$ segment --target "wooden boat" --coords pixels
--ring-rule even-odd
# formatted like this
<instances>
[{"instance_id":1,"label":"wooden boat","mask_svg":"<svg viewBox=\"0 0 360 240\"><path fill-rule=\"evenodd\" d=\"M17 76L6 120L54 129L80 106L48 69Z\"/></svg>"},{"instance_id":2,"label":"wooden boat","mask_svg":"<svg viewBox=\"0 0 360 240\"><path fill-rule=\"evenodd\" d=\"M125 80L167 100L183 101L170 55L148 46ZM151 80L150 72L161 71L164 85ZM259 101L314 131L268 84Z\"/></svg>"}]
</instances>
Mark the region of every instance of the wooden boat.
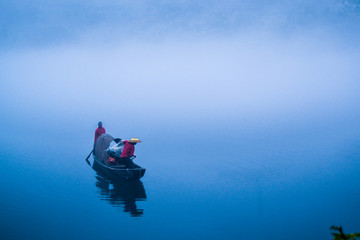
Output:
<instances>
[{"instance_id":1,"label":"wooden boat","mask_svg":"<svg viewBox=\"0 0 360 240\"><path fill-rule=\"evenodd\" d=\"M129 179L139 179L144 176L146 169L139 166L135 164L135 168L127 168L123 165L109 165L107 161L109 156L109 154L105 151L110 145L110 143L115 139L111 135L107 134L102 134L97 140L95 144L94 151L94 156L93 169L103 175L110 179L122 178Z\"/></svg>"}]
</instances>

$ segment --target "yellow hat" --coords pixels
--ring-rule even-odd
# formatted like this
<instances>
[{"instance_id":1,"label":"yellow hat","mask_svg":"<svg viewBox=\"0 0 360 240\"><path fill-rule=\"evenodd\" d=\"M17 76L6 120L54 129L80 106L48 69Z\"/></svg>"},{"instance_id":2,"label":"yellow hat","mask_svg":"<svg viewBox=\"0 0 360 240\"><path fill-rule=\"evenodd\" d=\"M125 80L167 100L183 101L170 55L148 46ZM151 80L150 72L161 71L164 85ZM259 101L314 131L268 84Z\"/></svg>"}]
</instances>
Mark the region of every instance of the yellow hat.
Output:
<instances>
[{"instance_id":1,"label":"yellow hat","mask_svg":"<svg viewBox=\"0 0 360 240\"><path fill-rule=\"evenodd\" d=\"M134 143L141 142L138 138L132 138L128 141Z\"/></svg>"}]
</instances>

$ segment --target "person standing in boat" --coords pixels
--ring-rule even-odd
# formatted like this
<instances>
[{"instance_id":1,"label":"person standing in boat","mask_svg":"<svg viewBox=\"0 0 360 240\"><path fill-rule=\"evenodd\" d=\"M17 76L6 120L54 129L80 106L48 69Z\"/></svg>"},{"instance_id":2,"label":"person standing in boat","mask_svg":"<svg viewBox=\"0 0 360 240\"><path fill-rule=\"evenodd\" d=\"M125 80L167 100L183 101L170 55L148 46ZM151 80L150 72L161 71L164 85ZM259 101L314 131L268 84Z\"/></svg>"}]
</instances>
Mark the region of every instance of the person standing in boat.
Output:
<instances>
[{"instance_id":1,"label":"person standing in boat","mask_svg":"<svg viewBox=\"0 0 360 240\"><path fill-rule=\"evenodd\" d=\"M95 144L99 136L100 136L105 133L106 133L105 129L106 128L102 127L102 123L101 120L98 124L98 128L95 131L95 136L94 140L93 153L95 156Z\"/></svg>"},{"instance_id":2,"label":"person standing in boat","mask_svg":"<svg viewBox=\"0 0 360 240\"><path fill-rule=\"evenodd\" d=\"M133 138L129 140L121 140L124 144L125 146L123 150L119 159L118 159L120 164L125 164L127 168L134 168L135 166L135 165L132 160L132 159L136 157L136 156L134 153L135 149L135 145L139 142L142 142L137 138Z\"/></svg>"},{"instance_id":3,"label":"person standing in boat","mask_svg":"<svg viewBox=\"0 0 360 240\"><path fill-rule=\"evenodd\" d=\"M102 127L102 123L101 120L98 124L98 127L95 131L95 136L94 143L96 142L98 137L103 134L106 133L105 129L106 128Z\"/></svg>"}]
</instances>

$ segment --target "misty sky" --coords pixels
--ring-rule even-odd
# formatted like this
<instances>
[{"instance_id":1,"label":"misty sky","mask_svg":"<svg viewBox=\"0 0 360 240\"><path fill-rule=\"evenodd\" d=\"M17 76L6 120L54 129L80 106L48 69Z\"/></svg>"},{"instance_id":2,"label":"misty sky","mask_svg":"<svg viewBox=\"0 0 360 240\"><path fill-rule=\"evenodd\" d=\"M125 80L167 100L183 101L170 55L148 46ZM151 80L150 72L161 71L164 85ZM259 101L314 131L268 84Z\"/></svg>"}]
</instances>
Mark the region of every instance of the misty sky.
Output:
<instances>
[{"instance_id":1,"label":"misty sky","mask_svg":"<svg viewBox=\"0 0 360 240\"><path fill-rule=\"evenodd\" d=\"M328 1L322 0L316 2L307 0L286 1L282 0L266 1L259 0L255 1L246 0L240 1L171 1L167 0L157 1L146 1L142 0L136 1L95 0L83 1L66 0L60 1L36 0L19 0L17 1L0 1L2 12L0 16L1 22L1 42L3 46L32 45L62 44L64 41L89 40L85 38L109 38L115 41L131 39L132 40L142 37L149 39L157 39L166 34L181 35L185 34L198 35L218 34L221 36L242 33L246 31L283 31L287 33L309 29L323 28L341 31L348 29L355 31L358 29L359 13L359 1L353 0L332 0Z\"/></svg>"},{"instance_id":2,"label":"misty sky","mask_svg":"<svg viewBox=\"0 0 360 240\"><path fill-rule=\"evenodd\" d=\"M177 123L206 121L214 124L222 122L257 121L288 118L313 121L318 118L341 118L358 119L359 88L359 26L360 2L354 0L306 1L247 1L126 1L104 0L74 1L20 0L16 1L0 1L2 12L0 16L0 85L2 116L1 122L17 128L30 125L52 125L55 118L58 124L89 121L87 127L101 119L108 122L114 119L122 119L124 125L134 121L139 125L164 123L169 121Z\"/></svg>"}]
</instances>

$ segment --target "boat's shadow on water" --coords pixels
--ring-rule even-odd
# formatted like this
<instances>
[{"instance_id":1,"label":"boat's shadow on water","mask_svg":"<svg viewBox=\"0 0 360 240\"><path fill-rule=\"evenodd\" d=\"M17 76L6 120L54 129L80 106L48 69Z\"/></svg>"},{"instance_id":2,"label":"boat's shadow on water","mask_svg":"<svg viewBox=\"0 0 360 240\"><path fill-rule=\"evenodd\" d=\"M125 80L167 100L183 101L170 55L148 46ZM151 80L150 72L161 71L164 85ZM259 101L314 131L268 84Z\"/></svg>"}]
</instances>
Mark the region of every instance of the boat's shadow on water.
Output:
<instances>
[{"instance_id":1,"label":"boat's shadow on water","mask_svg":"<svg viewBox=\"0 0 360 240\"><path fill-rule=\"evenodd\" d=\"M140 180L136 179L129 180L123 179L106 179L97 172L96 179L96 186L99 190L100 198L105 201L109 203L113 206L119 209L123 209L124 212L129 212L132 217L139 217L143 215L143 209L137 208L136 201L146 201L146 196L145 189L143 184Z\"/></svg>"}]
</instances>

